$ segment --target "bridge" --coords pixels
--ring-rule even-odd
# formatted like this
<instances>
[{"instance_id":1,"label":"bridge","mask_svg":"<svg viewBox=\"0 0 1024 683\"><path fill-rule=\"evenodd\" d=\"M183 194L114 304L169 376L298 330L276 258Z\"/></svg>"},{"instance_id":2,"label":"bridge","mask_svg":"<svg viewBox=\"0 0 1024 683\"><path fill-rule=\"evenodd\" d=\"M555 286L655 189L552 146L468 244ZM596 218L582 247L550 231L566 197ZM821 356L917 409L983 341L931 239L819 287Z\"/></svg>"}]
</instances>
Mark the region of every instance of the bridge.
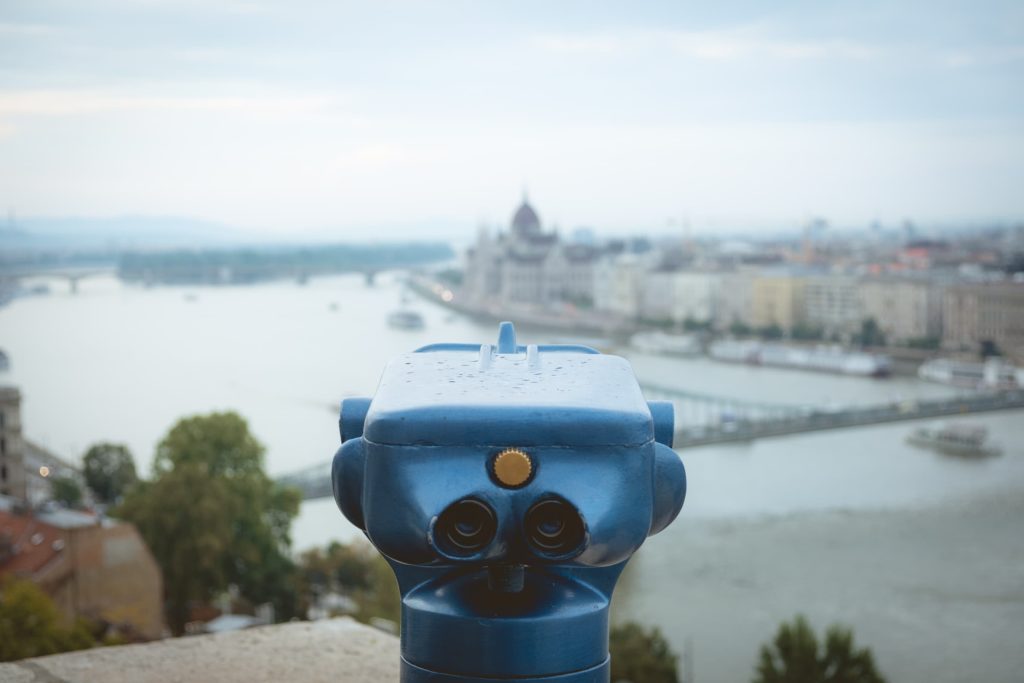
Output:
<instances>
[{"instance_id":1,"label":"bridge","mask_svg":"<svg viewBox=\"0 0 1024 683\"><path fill-rule=\"evenodd\" d=\"M72 293L77 293L79 281L91 277L117 273L114 264L97 264L95 265L53 265L0 267L0 281L6 280L13 281L34 277L45 277L57 279L64 279L68 281L69 289Z\"/></svg>"},{"instance_id":2,"label":"bridge","mask_svg":"<svg viewBox=\"0 0 1024 683\"><path fill-rule=\"evenodd\" d=\"M732 442L748 442L758 439L818 431L856 427L910 420L930 419L966 414L1016 409L1024 409L1024 390L972 394L949 398L922 400L906 400L888 403L831 409L818 406L767 403L722 397L652 384L641 383L644 394L648 400L671 400L676 406L675 449L684 451L695 447ZM278 477L279 483L299 488L307 500L332 496L329 462L324 462Z\"/></svg>"}]
</instances>

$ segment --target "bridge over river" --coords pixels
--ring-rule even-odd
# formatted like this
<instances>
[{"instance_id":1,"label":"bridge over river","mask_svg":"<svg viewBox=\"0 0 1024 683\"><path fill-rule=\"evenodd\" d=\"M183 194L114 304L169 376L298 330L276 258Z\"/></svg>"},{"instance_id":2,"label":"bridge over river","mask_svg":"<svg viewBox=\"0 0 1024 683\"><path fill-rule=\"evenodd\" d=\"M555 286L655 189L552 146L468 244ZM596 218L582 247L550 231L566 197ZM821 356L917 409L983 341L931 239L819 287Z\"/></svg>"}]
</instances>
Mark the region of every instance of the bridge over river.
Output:
<instances>
[{"instance_id":1,"label":"bridge over river","mask_svg":"<svg viewBox=\"0 0 1024 683\"><path fill-rule=\"evenodd\" d=\"M1024 409L1024 390L972 394L950 398L923 400L912 400L835 409L810 406L763 403L690 392L644 382L642 388L648 400L671 400L676 406L675 449L683 451L700 446L730 442L738 442L808 432L864 426L898 421L928 419L965 414L1016 409ZM278 482L300 488L305 499L331 497L330 462L323 462L279 477Z\"/></svg>"}]
</instances>

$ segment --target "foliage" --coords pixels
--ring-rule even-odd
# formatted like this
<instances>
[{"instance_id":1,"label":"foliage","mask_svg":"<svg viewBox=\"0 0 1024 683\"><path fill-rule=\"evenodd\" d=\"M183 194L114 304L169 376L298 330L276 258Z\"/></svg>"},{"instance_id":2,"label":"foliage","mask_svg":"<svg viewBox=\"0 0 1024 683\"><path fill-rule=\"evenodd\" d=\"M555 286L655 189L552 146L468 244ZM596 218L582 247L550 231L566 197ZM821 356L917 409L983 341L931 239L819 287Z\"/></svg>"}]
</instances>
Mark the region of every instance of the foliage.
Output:
<instances>
[{"instance_id":1,"label":"foliage","mask_svg":"<svg viewBox=\"0 0 1024 683\"><path fill-rule=\"evenodd\" d=\"M991 340L982 340L980 343L980 348L979 355L983 360L992 357L997 357L1002 355L1002 353L995 341Z\"/></svg>"},{"instance_id":2,"label":"foliage","mask_svg":"<svg viewBox=\"0 0 1024 683\"><path fill-rule=\"evenodd\" d=\"M453 268L448 268L438 272L436 275L437 280L452 286L460 286L463 284L464 274L461 269Z\"/></svg>"},{"instance_id":3,"label":"foliage","mask_svg":"<svg viewBox=\"0 0 1024 683\"><path fill-rule=\"evenodd\" d=\"M881 347L886 345L886 338L880 327L875 319L872 317L863 320L861 326L860 332L854 336L854 342L863 347Z\"/></svg>"},{"instance_id":4,"label":"foliage","mask_svg":"<svg viewBox=\"0 0 1024 683\"><path fill-rule=\"evenodd\" d=\"M89 448L83 459L86 484L103 503L112 503L121 498L124 494L138 479L133 458L128 448L124 445L104 442L96 444Z\"/></svg>"},{"instance_id":5,"label":"foliage","mask_svg":"<svg viewBox=\"0 0 1024 683\"><path fill-rule=\"evenodd\" d=\"M667 642L658 628L646 630L635 622L626 622L610 628L611 682L628 681L635 683L678 683L677 663L678 657L670 649Z\"/></svg>"},{"instance_id":6,"label":"foliage","mask_svg":"<svg viewBox=\"0 0 1024 683\"><path fill-rule=\"evenodd\" d=\"M683 320L683 326L686 331L699 331L710 330L712 324L710 320L701 321L688 316Z\"/></svg>"},{"instance_id":7,"label":"foliage","mask_svg":"<svg viewBox=\"0 0 1024 683\"><path fill-rule=\"evenodd\" d=\"M940 348L941 338L936 336L929 336L931 337L912 338L907 341L907 346L911 348L931 350L935 350Z\"/></svg>"},{"instance_id":8,"label":"foliage","mask_svg":"<svg viewBox=\"0 0 1024 683\"><path fill-rule=\"evenodd\" d=\"M238 586L241 594L254 603L273 602L279 618L289 619L295 612L294 565L288 555L291 521L297 513L301 497L297 490L278 486L263 472L263 447L249 431L246 421L235 413L225 412L181 419L159 443L154 465L155 479L133 488L116 514L136 524L163 570L168 602L168 620L175 633L182 633L192 601L207 601L231 584Z\"/></svg>"},{"instance_id":9,"label":"foliage","mask_svg":"<svg viewBox=\"0 0 1024 683\"><path fill-rule=\"evenodd\" d=\"M737 319L732 322L729 328L730 334L740 337L745 337L750 335L753 333L753 329L748 325Z\"/></svg>"},{"instance_id":10,"label":"foliage","mask_svg":"<svg viewBox=\"0 0 1024 683\"><path fill-rule=\"evenodd\" d=\"M823 339L825 335L823 327L813 326L802 322L795 325L791 332L792 339L810 341Z\"/></svg>"},{"instance_id":11,"label":"foliage","mask_svg":"<svg viewBox=\"0 0 1024 683\"><path fill-rule=\"evenodd\" d=\"M82 501L82 491L80 486L75 479L68 477L55 477L51 479L52 495L52 499L69 507L76 507L80 505Z\"/></svg>"},{"instance_id":12,"label":"foliage","mask_svg":"<svg viewBox=\"0 0 1024 683\"><path fill-rule=\"evenodd\" d=\"M64 625L52 600L40 589L29 581L21 580L9 580L0 585L0 661L7 661L93 647L94 642L86 623L80 619L69 627Z\"/></svg>"},{"instance_id":13,"label":"foliage","mask_svg":"<svg viewBox=\"0 0 1024 683\"><path fill-rule=\"evenodd\" d=\"M400 619L400 596L395 578L389 565L369 544L362 542L346 544L332 542L325 550L313 549L302 554L299 559L299 586L300 600L307 609L317 596L330 592L337 592L350 598L356 603L355 619L366 622L375 617L387 619L398 623Z\"/></svg>"},{"instance_id":14,"label":"foliage","mask_svg":"<svg viewBox=\"0 0 1024 683\"><path fill-rule=\"evenodd\" d=\"M820 651L818 640L805 618L798 614L791 623L785 622L780 625L773 642L762 646L753 683L885 683L885 679L876 670L872 654L868 648L858 650L854 648L852 630L836 625L827 628L824 649Z\"/></svg>"},{"instance_id":15,"label":"foliage","mask_svg":"<svg viewBox=\"0 0 1024 683\"><path fill-rule=\"evenodd\" d=\"M759 328L758 328L757 332L764 340L776 340L781 339L784 335L784 329L778 324L773 322L773 324Z\"/></svg>"}]
</instances>

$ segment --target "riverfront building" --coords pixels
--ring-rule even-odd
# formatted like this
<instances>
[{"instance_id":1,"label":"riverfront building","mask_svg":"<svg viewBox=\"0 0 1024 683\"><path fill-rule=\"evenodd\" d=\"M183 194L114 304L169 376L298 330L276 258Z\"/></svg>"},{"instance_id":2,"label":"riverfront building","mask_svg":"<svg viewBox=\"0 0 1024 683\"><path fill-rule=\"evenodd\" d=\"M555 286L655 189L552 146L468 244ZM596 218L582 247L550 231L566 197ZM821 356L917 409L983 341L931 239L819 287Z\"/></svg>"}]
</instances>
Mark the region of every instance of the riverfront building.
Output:
<instances>
[{"instance_id":1,"label":"riverfront building","mask_svg":"<svg viewBox=\"0 0 1024 683\"><path fill-rule=\"evenodd\" d=\"M566 301L589 306L594 300L594 268L599 249L587 243L562 243L555 232L545 232L534 208L524 199L512 218L509 231L491 235L487 230L481 231L476 244L467 252L465 283L465 294L473 305L487 307L497 306L513 309L525 307L551 307Z\"/></svg>"},{"instance_id":2,"label":"riverfront building","mask_svg":"<svg viewBox=\"0 0 1024 683\"><path fill-rule=\"evenodd\" d=\"M52 483L55 478L70 478L83 485L81 473L68 463L46 449L25 438L22 432L20 391L14 387L0 387L0 496L6 496L35 506L50 499L52 494Z\"/></svg>"},{"instance_id":3,"label":"riverfront building","mask_svg":"<svg viewBox=\"0 0 1024 683\"><path fill-rule=\"evenodd\" d=\"M944 325L943 346L949 350L978 352L987 343L994 344L999 351L1015 363L1024 364L1024 282L1000 282L981 284L963 284L952 286L946 291L944 299Z\"/></svg>"},{"instance_id":4,"label":"riverfront building","mask_svg":"<svg viewBox=\"0 0 1024 683\"><path fill-rule=\"evenodd\" d=\"M941 337L943 326L943 285L926 279L896 278L872 278L860 281L860 295L864 318L873 318L889 342L898 344L912 341L937 340Z\"/></svg>"}]
</instances>

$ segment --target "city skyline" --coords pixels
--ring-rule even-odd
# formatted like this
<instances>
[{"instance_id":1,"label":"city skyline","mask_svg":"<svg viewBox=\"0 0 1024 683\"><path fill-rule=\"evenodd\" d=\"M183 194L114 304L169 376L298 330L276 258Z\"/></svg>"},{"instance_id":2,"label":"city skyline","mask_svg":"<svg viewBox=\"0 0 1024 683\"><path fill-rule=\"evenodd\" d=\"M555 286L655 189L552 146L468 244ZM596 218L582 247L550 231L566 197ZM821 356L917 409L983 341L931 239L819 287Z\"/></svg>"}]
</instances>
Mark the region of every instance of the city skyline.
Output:
<instances>
[{"instance_id":1,"label":"city skyline","mask_svg":"<svg viewBox=\"0 0 1024 683\"><path fill-rule=\"evenodd\" d=\"M820 215L839 227L914 220L923 225L1017 221L1023 216L1024 95L1016 85L1024 71L1024 10L1013 3L871 4L852 9L797 3L765 8L753 2L692 9L654 2L626 12L611 5L485 5L398 3L382 6L307 4L300 7L241 1L209 7L201 3L109 1L86 10L61 0L0 9L0 207L28 221L37 217L185 216L238 228L256 239L470 238L478 224L506 225L524 185L549 226L589 226L603 232L755 231L797 227Z\"/></svg>"}]
</instances>

